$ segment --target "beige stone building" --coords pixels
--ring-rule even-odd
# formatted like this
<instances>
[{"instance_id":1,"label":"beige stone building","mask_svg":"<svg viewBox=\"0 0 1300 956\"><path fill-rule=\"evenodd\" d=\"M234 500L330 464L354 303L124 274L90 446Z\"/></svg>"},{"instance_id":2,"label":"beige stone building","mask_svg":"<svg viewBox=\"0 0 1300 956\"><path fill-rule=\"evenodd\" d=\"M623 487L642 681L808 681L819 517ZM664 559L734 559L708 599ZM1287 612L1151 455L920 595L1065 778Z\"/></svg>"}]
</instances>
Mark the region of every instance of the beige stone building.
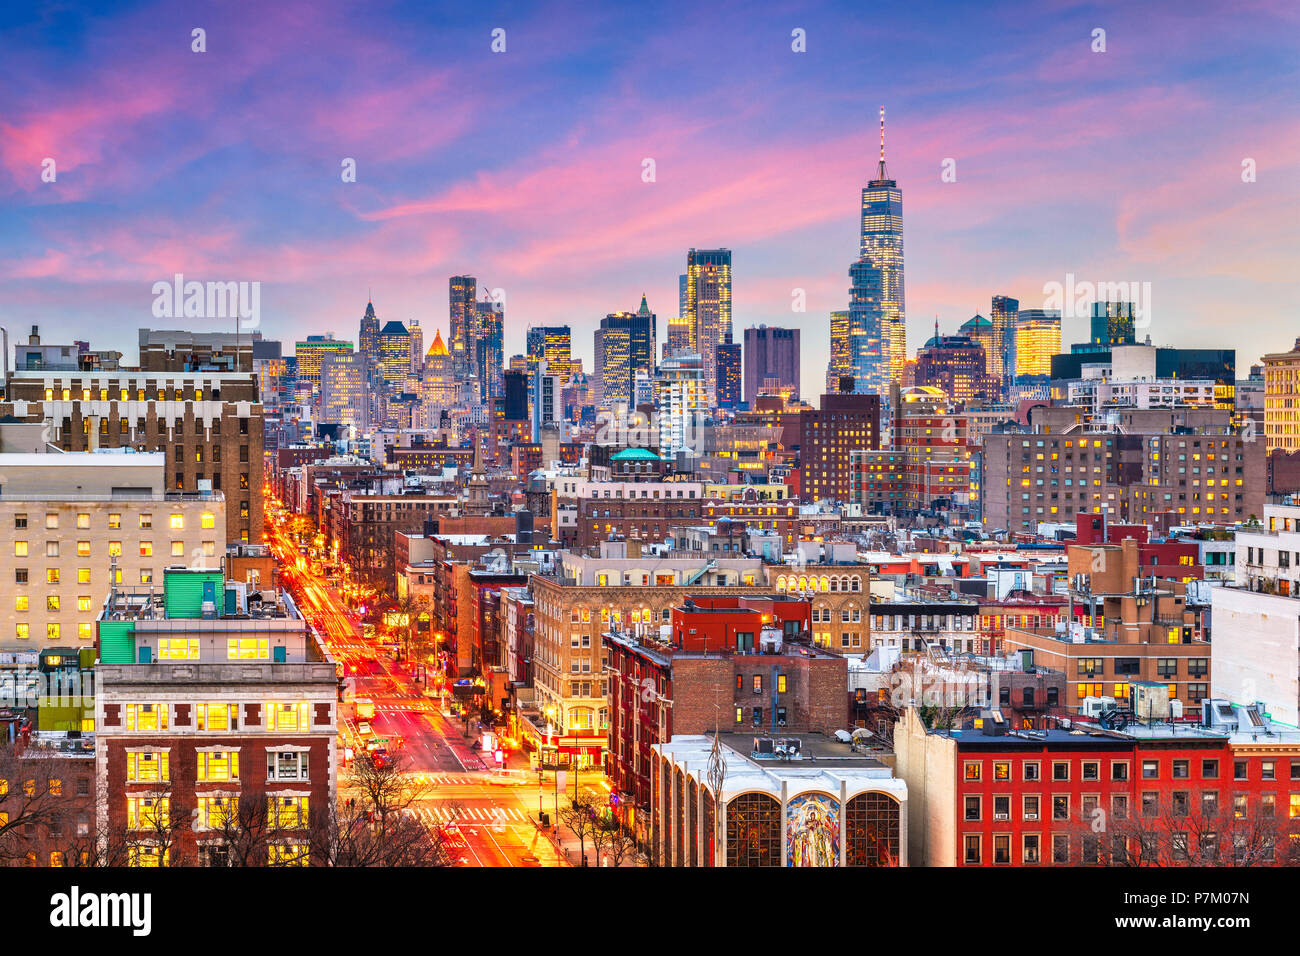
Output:
<instances>
[{"instance_id":1,"label":"beige stone building","mask_svg":"<svg viewBox=\"0 0 1300 956\"><path fill-rule=\"evenodd\" d=\"M135 589L161 586L163 569L174 565L219 569L225 552L225 501L220 492L203 494L164 491L164 454L110 452L50 453L0 454L0 553L5 556L0 576L0 649L40 651L43 647L89 645L95 638L94 622L114 584Z\"/></svg>"},{"instance_id":2,"label":"beige stone building","mask_svg":"<svg viewBox=\"0 0 1300 956\"><path fill-rule=\"evenodd\" d=\"M522 715L535 740L545 738L548 723L552 745L583 764L597 764L609 724L607 656L601 636L612 628L632 633L669 624L671 609L691 594L767 593L763 564L759 558L673 553L665 557L642 551L638 542L603 542L594 554L563 552L557 557L557 575L535 575L530 579L535 602L535 624L533 658L536 716Z\"/></svg>"}]
</instances>

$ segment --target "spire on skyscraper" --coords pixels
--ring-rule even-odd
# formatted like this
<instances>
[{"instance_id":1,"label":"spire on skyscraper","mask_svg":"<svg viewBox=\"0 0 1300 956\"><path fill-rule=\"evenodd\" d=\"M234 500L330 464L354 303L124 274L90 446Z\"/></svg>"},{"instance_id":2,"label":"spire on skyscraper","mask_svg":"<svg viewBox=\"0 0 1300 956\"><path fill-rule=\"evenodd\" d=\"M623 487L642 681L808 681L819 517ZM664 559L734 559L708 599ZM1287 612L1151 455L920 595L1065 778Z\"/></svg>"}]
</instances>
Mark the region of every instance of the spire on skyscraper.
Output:
<instances>
[{"instance_id":1,"label":"spire on skyscraper","mask_svg":"<svg viewBox=\"0 0 1300 956\"><path fill-rule=\"evenodd\" d=\"M880 155L878 169L878 179L882 181L888 179L885 162L885 109L883 105L880 108Z\"/></svg>"},{"instance_id":2,"label":"spire on skyscraper","mask_svg":"<svg viewBox=\"0 0 1300 956\"><path fill-rule=\"evenodd\" d=\"M650 314L650 310L648 308L647 298L645 293L643 293L642 300L638 312L639 315L645 316Z\"/></svg>"}]
</instances>

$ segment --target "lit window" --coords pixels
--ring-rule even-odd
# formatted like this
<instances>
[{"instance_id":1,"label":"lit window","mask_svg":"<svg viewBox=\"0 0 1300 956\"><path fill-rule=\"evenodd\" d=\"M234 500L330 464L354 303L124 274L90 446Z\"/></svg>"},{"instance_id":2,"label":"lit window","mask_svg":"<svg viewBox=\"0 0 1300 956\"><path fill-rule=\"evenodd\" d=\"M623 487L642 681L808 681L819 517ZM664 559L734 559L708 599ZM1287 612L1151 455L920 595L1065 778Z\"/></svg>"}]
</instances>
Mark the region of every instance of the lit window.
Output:
<instances>
[{"instance_id":1,"label":"lit window","mask_svg":"<svg viewBox=\"0 0 1300 956\"><path fill-rule=\"evenodd\" d=\"M164 730L168 728L168 713L166 705L150 703L126 704L127 731L151 731Z\"/></svg>"},{"instance_id":2,"label":"lit window","mask_svg":"<svg viewBox=\"0 0 1300 956\"><path fill-rule=\"evenodd\" d=\"M169 782L169 767L168 752L128 752L127 757L128 782L132 783L145 782Z\"/></svg>"},{"instance_id":3,"label":"lit window","mask_svg":"<svg viewBox=\"0 0 1300 956\"><path fill-rule=\"evenodd\" d=\"M308 703L304 702L287 703L269 702L265 705L267 717L267 731L296 732L304 732L310 729Z\"/></svg>"},{"instance_id":4,"label":"lit window","mask_svg":"<svg viewBox=\"0 0 1300 956\"><path fill-rule=\"evenodd\" d=\"M90 515L87 513L79 513L77 516L77 529L88 529L90 526Z\"/></svg>"},{"instance_id":5,"label":"lit window","mask_svg":"<svg viewBox=\"0 0 1300 956\"><path fill-rule=\"evenodd\" d=\"M203 513L201 517L201 527L204 529L211 529L215 528L215 516L211 513Z\"/></svg>"},{"instance_id":6,"label":"lit window","mask_svg":"<svg viewBox=\"0 0 1300 956\"><path fill-rule=\"evenodd\" d=\"M77 552L78 556L90 556L90 541L79 540L77 543Z\"/></svg>"},{"instance_id":7,"label":"lit window","mask_svg":"<svg viewBox=\"0 0 1300 956\"><path fill-rule=\"evenodd\" d=\"M244 659L265 660L270 658L269 638L230 638L227 642L227 653L228 659Z\"/></svg>"},{"instance_id":8,"label":"lit window","mask_svg":"<svg viewBox=\"0 0 1300 956\"><path fill-rule=\"evenodd\" d=\"M178 530L184 528L184 524L183 515L174 513L170 517L170 528Z\"/></svg>"},{"instance_id":9,"label":"lit window","mask_svg":"<svg viewBox=\"0 0 1300 956\"><path fill-rule=\"evenodd\" d=\"M237 729L237 705L220 703L199 703L197 707L197 729L209 731L224 731Z\"/></svg>"},{"instance_id":10,"label":"lit window","mask_svg":"<svg viewBox=\"0 0 1300 956\"><path fill-rule=\"evenodd\" d=\"M18 595L15 600L15 610L20 612L29 610L29 599L27 595Z\"/></svg>"},{"instance_id":11,"label":"lit window","mask_svg":"<svg viewBox=\"0 0 1300 956\"><path fill-rule=\"evenodd\" d=\"M79 568L77 572L77 580L79 584L86 584L90 583L91 577L90 578L91 572L89 568Z\"/></svg>"},{"instance_id":12,"label":"lit window","mask_svg":"<svg viewBox=\"0 0 1300 956\"><path fill-rule=\"evenodd\" d=\"M163 660L196 660L200 659L199 638L159 638L158 643L158 659Z\"/></svg>"},{"instance_id":13,"label":"lit window","mask_svg":"<svg viewBox=\"0 0 1300 956\"><path fill-rule=\"evenodd\" d=\"M141 557L150 557L153 555L152 542L146 541L142 541L139 545L139 553Z\"/></svg>"},{"instance_id":14,"label":"lit window","mask_svg":"<svg viewBox=\"0 0 1300 956\"><path fill-rule=\"evenodd\" d=\"M238 752L207 752L199 751L198 756L198 781L203 782L217 782L238 780Z\"/></svg>"},{"instance_id":15,"label":"lit window","mask_svg":"<svg viewBox=\"0 0 1300 956\"><path fill-rule=\"evenodd\" d=\"M17 557L24 557L28 556L28 542L24 541L14 541L14 555Z\"/></svg>"}]
</instances>

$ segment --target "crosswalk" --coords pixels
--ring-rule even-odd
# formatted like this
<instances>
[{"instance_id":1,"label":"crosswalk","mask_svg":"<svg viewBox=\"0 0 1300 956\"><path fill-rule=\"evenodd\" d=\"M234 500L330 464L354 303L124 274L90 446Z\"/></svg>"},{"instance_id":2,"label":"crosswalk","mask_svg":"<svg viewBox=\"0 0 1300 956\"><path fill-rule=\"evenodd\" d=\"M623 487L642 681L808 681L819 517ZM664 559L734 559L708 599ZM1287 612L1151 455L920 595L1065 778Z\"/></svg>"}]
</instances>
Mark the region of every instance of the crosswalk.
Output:
<instances>
[{"instance_id":1,"label":"crosswalk","mask_svg":"<svg viewBox=\"0 0 1300 956\"><path fill-rule=\"evenodd\" d=\"M465 786L480 785L488 782L488 778L482 775L477 775L446 773L416 773L407 773L407 779L418 784L436 786Z\"/></svg>"},{"instance_id":2,"label":"crosswalk","mask_svg":"<svg viewBox=\"0 0 1300 956\"><path fill-rule=\"evenodd\" d=\"M532 817L517 806L503 807L458 806L454 807L440 806L419 806L414 808L417 816L428 825L440 825L452 822L459 824L491 824L500 825L532 822Z\"/></svg>"}]
</instances>

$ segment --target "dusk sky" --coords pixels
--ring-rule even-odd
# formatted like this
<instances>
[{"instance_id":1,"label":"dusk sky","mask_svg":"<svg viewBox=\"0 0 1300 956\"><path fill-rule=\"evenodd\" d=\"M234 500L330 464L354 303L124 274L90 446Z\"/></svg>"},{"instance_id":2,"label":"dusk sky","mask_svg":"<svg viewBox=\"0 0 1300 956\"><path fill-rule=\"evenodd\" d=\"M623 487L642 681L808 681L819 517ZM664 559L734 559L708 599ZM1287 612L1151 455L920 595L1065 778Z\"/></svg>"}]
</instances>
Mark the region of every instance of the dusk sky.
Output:
<instances>
[{"instance_id":1,"label":"dusk sky","mask_svg":"<svg viewBox=\"0 0 1300 956\"><path fill-rule=\"evenodd\" d=\"M728 246L733 251L735 332L761 322L802 328L804 396L815 400L825 375L830 310L847 308L848 266L857 257L860 190L876 169L879 105L887 107L887 166L903 191L909 352L940 327L949 333L1001 292L1042 308L1044 283L1067 280L1151 282L1150 338L1158 344L1237 347L1240 375L1265 352L1288 349L1300 332L1300 126L1297 99L1300 6L1286 2L1090 4L659 4L635 12L620 4L222 3L206 4L6 4L0 20L0 292L12 344L38 323L46 343L82 338L136 361L136 328L186 326L151 316L152 284L182 271L188 279L261 281L262 334L286 342L326 330L354 341L369 289L380 317L447 331L447 277L464 272L506 292L506 357L522 351L528 324L571 324L575 351L591 370L592 332L605 313L636 308L644 291L665 337L688 247ZM1066 319L1064 342L1086 338L1085 321ZM205 29L207 53L191 52L193 28ZM806 289L807 312L791 312L793 289ZM791 51L793 29L806 30L807 53ZM343 159L356 159L357 182L341 181ZM496 27L506 30L506 53L490 51ZM943 160L955 159L956 182L941 182ZM642 182L642 159L654 158L656 181ZM1092 52L1094 28L1105 29L1106 52ZM57 181L42 182L44 159L56 161ZM231 326L203 319L197 331ZM1257 181L1242 182L1248 158Z\"/></svg>"}]
</instances>

